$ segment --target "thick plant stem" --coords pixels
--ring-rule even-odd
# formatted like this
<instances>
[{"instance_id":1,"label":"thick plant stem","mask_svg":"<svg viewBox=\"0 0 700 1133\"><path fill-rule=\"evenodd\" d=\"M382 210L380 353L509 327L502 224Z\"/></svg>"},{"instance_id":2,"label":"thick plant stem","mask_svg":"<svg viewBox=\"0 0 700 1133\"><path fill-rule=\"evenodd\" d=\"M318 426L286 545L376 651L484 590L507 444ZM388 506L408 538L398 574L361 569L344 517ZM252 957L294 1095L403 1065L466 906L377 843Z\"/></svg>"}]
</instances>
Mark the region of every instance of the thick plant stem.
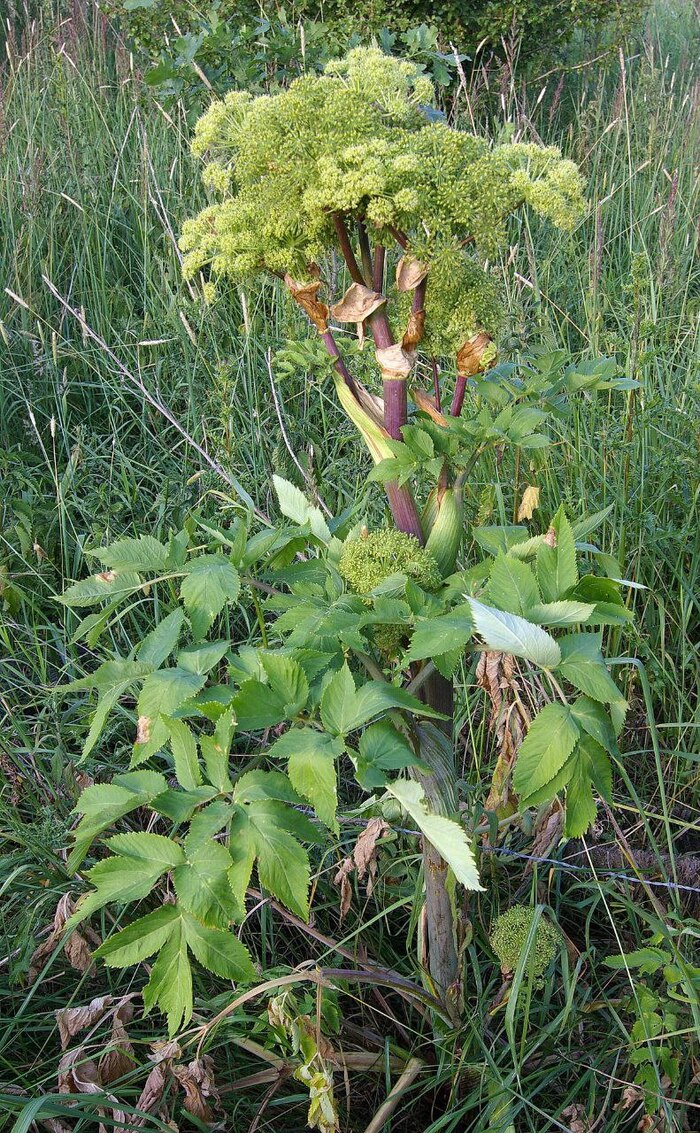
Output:
<instances>
[{"instance_id":1,"label":"thick plant stem","mask_svg":"<svg viewBox=\"0 0 700 1133\"><path fill-rule=\"evenodd\" d=\"M384 420L385 427L390 436L395 440L402 440L401 428L407 423L408 414L407 409L407 384L405 379L401 378L393 379L385 378L383 382Z\"/></svg>"},{"instance_id":2,"label":"thick plant stem","mask_svg":"<svg viewBox=\"0 0 700 1133\"><path fill-rule=\"evenodd\" d=\"M454 417L460 416L464 401L468 379L466 375L458 374L456 380L454 393L450 409L450 415Z\"/></svg>"},{"instance_id":3,"label":"thick plant stem","mask_svg":"<svg viewBox=\"0 0 700 1133\"><path fill-rule=\"evenodd\" d=\"M421 520L410 489L406 486L401 486L395 482L385 483L385 489L395 525L399 530L414 536L420 544L424 546L425 540Z\"/></svg>"},{"instance_id":4,"label":"thick plant stem","mask_svg":"<svg viewBox=\"0 0 700 1133\"><path fill-rule=\"evenodd\" d=\"M428 964L431 978L451 1014L456 1013L460 998L460 976L456 937L455 909L448 885L448 865L433 845L424 839L423 854L425 893L425 913L428 936ZM452 736L452 716L449 720L434 724L423 723L417 726L418 749L421 760L430 768L430 772L416 771L415 776L422 787L430 809L434 813L453 818L457 809L456 769ZM452 704L452 684L434 672L421 689L421 699L446 714Z\"/></svg>"}]
</instances>

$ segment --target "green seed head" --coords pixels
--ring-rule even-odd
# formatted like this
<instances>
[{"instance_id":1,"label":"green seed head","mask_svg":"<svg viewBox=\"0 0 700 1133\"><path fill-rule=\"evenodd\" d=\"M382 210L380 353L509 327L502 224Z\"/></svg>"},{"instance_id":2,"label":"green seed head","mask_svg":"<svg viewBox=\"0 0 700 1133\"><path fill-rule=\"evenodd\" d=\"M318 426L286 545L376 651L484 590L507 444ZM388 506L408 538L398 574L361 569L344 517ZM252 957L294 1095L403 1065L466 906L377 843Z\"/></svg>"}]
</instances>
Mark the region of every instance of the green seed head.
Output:
<instances>
[{"instance_id":1,"label":"green seed head","mask_svg":"<svg viewBox=\"0 0 700 1133\"><path fill-rule=\"evenodd\" d=\"M526 945L535 914L535 909L520 905L516 905L497 918L490 936L490 942L500 962L503 974L508 975L516 969ZM537 986L541 985L541 977L556 953L560 940L559 931L547 920L541 917L526 962L529 975L534 978Z\"/></svg>"},{"instance_id":2,"label":"green seed head","mask_svg":"<svg viewBox=\"0 0 700 1133\"><path fill-rule=\"evenodd\" d=\"M419 544L418 540L413 536L391 528L385 528L363 535L346 543L339 564L339 572L357 594L368 594L385 579L394 574L404 574L427 590L436 590L441 584L442 580L439 568L434 556Z\"/></svg>"}]
</instances>

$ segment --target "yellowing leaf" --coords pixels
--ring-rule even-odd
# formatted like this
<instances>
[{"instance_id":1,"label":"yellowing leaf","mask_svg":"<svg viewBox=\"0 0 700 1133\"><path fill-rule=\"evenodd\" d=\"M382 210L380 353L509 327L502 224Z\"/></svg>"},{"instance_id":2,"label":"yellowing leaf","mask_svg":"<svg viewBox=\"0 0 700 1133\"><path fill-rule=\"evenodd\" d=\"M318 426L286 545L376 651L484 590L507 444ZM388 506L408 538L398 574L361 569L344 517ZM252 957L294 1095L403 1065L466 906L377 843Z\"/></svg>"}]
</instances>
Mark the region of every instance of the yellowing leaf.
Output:
<instances>
[{"instance_id":1,"label":"yellowing leaf","mask_svg":"<svg viewBox=\"0 0 700 1133\"><path fill-rule=\"evenodd\" d=\"M414 820L427 839L438 851L452 869L457 879L465 888L475 891L485 891L479 879L473 852L465 831L455 820L431 813L428 809L422 787L415 780L399 780L388 785L388 790L401 804Z\"/></svg>"}]
</instances>

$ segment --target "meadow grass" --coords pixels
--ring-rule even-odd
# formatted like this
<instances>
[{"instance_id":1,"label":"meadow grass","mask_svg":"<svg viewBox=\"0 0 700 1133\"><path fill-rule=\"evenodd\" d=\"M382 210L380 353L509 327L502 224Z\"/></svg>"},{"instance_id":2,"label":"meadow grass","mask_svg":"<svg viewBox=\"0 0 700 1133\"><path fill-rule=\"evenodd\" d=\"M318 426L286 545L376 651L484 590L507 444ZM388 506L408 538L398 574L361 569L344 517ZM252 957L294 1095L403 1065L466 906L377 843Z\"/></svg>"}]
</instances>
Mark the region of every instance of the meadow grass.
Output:
<instances>
[{"instance_id":1,"label":"meadow grass","mask_svg":"<svg viewBox=\"0 0 700 1133\"><path fill-rule=\"evenodd\" d=\"M77 974L58 950L37 982L28 983L29 958L70 882L63 852L81 779L124 767L124 720L117 719L88 765L76 764L89 704L57 694L57 686L93 667L92 649L72 639L78 619L60 612L55 595L86 571L84 549L139 530L163 535L197 509L230 514L236 496L51 295L45 276L141 383L166 404L179 423L269 512L271 472L299 479L283 439L265 357L305 329L273 284L205 306L181 279L175 234L204 201L182 108L163 106L144 90L132 57L101 21L76 11L69 20L40 22L11 47L0 74L0 479L0 585L0 774L5 787L0 802L0 1121L22 1133L33 1121L65 1118L67 1101L56 1094L57 1043L54 1010L132 986L133 975ZM692 4L658 2L641 36L589 66L582 45L572 50L568 70L522 80L517 68L486 78L477 71L455 106L462 117L495 134L507 118L517 134L559 144L580 163L589 185L590 214L569 238L519 220L507 268L512 358L537 345L584 355L611 354L640 387L630 394L586 398L574 407L552 451L534 466L484 463L472 483L471 505L488 522L509 521L525 482L541 486L545 514L562 499L575 517L613 505L600 534L604 550L619 557L621 574L644 587L630 591L637 622L631 638L612 637L619 654L632 707L616 794L616 817L634 851L657 855L657 880L673 882L680 856L700 853L698 797L699 586L698 443L700 268L698 253L700 89L697 20ZM353 1081L344 1127L363 1130L390 1086L389 1055L401 1047L423 1057L427 1067L394 1117L391 1129L532 1131L576 1129L632 1130L643 1117L638 1098L624 1107L630 1049L647 1043L658 1095L659 1130L694 1129L700 1112L688 1086L698 1069L699 998L673 1037L688 1058L670 1091L657 1044L631 1033L642 980L601 968L599 956L642 946L655 931L671 946L696 934L697 894L612 881L583 857L580 874L527 861L525 838L510 857L484 855L483 874L492 896L475 912L465 959L468 1012L460 1042L463 1089L453 1093L456 1067L438 1052L419 1017L383 999L347 1011L359 1032L386 1031L383 1072ZM323 500L337 513L365 489L353 434L328 389L299 375L277 386L285 433ZM342 948L362 946L386 966L411 973L404 942L415 943L416 856L410 845L394 847L362 919L354 913L339 931L327 862L318 882L316 924ZM501 981L485 941L490 917L514 899L547 901L567 933L558 983L537 991L519 985L503 1018L493 1006ZM264 1099L264 1126L285 1131L305 1128L305 1095L292 1083L276 1091L223 1092L228 1128L251 1128ZM266 967L336 955L263 909L249 928ZM489 753L482 693L467 669L460 708L466 784L473 793ZM223 1026L210 1046L220 1086L260 1070L260 1060ZM157 1020L136 1018L131 1036L138 1056L121 1089L127 1119L147 1073L147 1043L160 1035ZM231 996L207 976L199 977L196 1010L206 1018ZM149 612L138 608L113 630L115 649L137 640ZM73 1128L97 1130L96 1099L78 1094ZM358 828L347 825L341 838L348 848Z\"/></svg>"}]
</instances>

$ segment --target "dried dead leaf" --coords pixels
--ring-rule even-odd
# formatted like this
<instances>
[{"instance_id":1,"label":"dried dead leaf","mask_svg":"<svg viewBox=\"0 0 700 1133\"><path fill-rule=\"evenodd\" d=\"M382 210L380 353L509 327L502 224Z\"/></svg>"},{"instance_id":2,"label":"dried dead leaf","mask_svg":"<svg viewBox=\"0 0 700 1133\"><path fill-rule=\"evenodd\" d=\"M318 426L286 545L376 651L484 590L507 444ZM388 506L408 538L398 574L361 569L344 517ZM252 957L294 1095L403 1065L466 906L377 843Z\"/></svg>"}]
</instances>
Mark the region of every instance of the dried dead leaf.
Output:
<instances>
[{"instance_id":1,"label":"dried dead leaf","mask_svg":"<svg viewBox=\"0 0 700 1133\"><path fill-rule=\"evenodd\" d=\"M17 769L11 759L0 751L0 770L6 778L10 790L8 800L12 806L16 806L19 802L22 796L23 777ZM2 577L0 574L0 594L2 594Z\"/></svg>"},{"instance_id":2,"label":"dried dead leaf","mask_svg":"<svg viewBox=\"0 0 700 1133\"><path fill-rule=\"evenodd\" d=\"M343 860L334 878L334 884L340 886L340 921L342 922L349 911L352 899L352 887L349 879L355 869L354 861L350 857Z\"/></svg>"},{"instance_id":3,"label":"dried dead leaf","mask_svg":"<svg viewBox=\"0 0 700 1133\"><path fill-rule=\"evenodd\" d=\"M133 1018L133 1005L129 1002L125 1002L114 1012L109 1048L102 1057L99 1064L99 1070L101 1079L104 1083L108 1084L121 1078L133 1068L135 1062L133 1048L126 1029L126 1025Z\"/></svg>"},{"instance_id":4,"label":"dried dead leaf","mask_svg":"<svg viewBox=\"0 0 700 1133\"><path fill-rule=\"evenodd\" d=\"M151 727L152 721L150 717L143 715L138 717L135 744L145 744L149 742L151 733Z\"/></svg>"},{"instance_id":5,"label":"dried dead leaf","mask_svg":"<svg viewBox=\"0 0 700 1133\"><path fill-rule=\"evenodd\" d=\"M321 334L325 333L328 328L329 307L318 299L317 294L322 282L318 279L304 283L294 280L289 274L285 274L284 280L294 300L305 312L312 323Z\"/></svg>"},{"instance_id":6,"label":"dried dead leaf","mask_svg":"<svg viewBox=\"0 0 700 1133\"><path fill-rule=\"evenodd\" d=\"M334 878L334 883L340 886L341 893L340 910L340 921L344 919L350 909L352 897L350 878L355 870L360 881L367 877L366 889L368 896L371 896L377 871L377 841L391 829L383 819L376 817L371 819L358 838L351 856L342 862Z\"/></svg>"},{"instance_id":7,"label":"dried dead leaf","mask_svg":"<svg viewBox=\"0 0 700 1133\"><path fill-rule=\"evenodd\" d=\"M168 1062L164 1061L155 1065L149 1074L135 1107L145 1113L151 1113L162 1101L170 1075Z\"/></svg>"},{"instance_id":8,"label":"dried dead leaf","mask_svg":"<svg viewBox=\"0 0 700 1133\"><path fill-rule=\"evenodd\" d=\"M404 379L410 376L415 362L415 354L411 351L405 351L401 343L388 347L376 349L376 356L383 378L388 379Z\"/></svg>"},{"instance_id":9,"label":"dried dead leaf","mask_svg":"<svg viewBox=\"0 0 700 1133\"><path fill-rule=\"evenodd\" d=\"M509 654L492 651L486 651L481 654L476 672L477 684L486 691L491 703L489 726L499 751L485 808L496 812L501 819L517 812L517 802L511 783L512 768L531 718L521 699L514 658Z\"/></svg>"},{"instance_id":10,"label":"dried dead leaf","mask_svg":"<svg viewBox=\"0 0 700 1133\"><path fill-rule=\"evenodd\" d=\"M625 1111L639 1104L644 1098L644 1094L642 1090L635 1085L630 1083L624 1088L621 1099L614 1107L616 1111Z\"/></svg>"},{"instance_id":11,"label":"dried dead leaf","mask_svg":"<svg viewBox=\"0 0 700 1133\"><path fill-rule=\"evenodd\" d=\"M409 254L404 254L400 259L397 265L396 272L396 281L397 289L402 292L413 290L423 281L427 275L429 270L428 266Z\"/></svg>"},{"instance_id":12,"label":"dried dead leaf","mask_svg":"<svg viewBox=\"0 0 700 1133\"><path fill-rule=\"evenodd\" d=\"M492 341L491 337L484 333L478 333L462 345L457 354L457 371L460 376L473 376L483 371L482 360Z\"/></svg>"},{"instance_id":13,"label":"dried dead leaf","mask_svg":"<svg viewBox=\"0 0 700 1133\"><path fill-rule=\"evenodd\" d=\"M58 1092L65 1094L97 1094L103 1092L103 1086L101 1081L97 1064L91 1059L86 1057L82 1046L65 1053L60 1060L58 1068Z\"/></svg>"},{"instance_id":14,"label":"dried dead leaf","mask_svg":"<svg viewBox=\"0 0 700 1133\"><path fill-rule=\"evenodd\" d=\"M331 312L337 321L347 323L362 323L387 300L380 293L354 281L347 290L340 301L331 308Z\"/></svg>"},{"instance_id":15,"label":"dried dead leaf","mask_svg":"<svg viewBox=\"0 0 700 1133\"><path fill-rule=\"evenodd\" d=\"M31 957L28 978L30 984L34 983L43 969L45 962L54 950L64 932L66 922L72 914L74 909L73 902L69 894L64 894L57 904L51 929L48 936L36 949ZM81 972L87 972L92 966L91 950L100 945L100 940L96 933L87 926L82 924L79 931L75 929L64 943L64 952L69 962L74 969Z\"/></svg>"},{"instance_id":16,"label":"dried dead leaf","mask_svg":"<svg viewBox=\"0 0 700 1133\"><path fill-rule=\"evenodd\" d=\"M553 849L561 840L564 824L564 809L559 799L555 797L540 815L535 829L531 852L533 856L548 857ZM531 869L533 863L529 862L526 873Z\"/></svg>"},{"instance_id":17,"label":"dried dead leaf","mask_svg":"<svg viewBox=\"0 0 700 1133\"><path fill-rule=\"evenodd\" d=\"M404 351L409 352L413 352L423 339L425 326L425 310L411 312L408 322L407 327L402 339L401 345Z\"/></svg>"},{"instance_id":18,"label":"dried dead leaf","mask_svg":"<svg viewBox=\"0 0 700 1133\"><path fill-rule=\"evenodd\" d=\"M579 1104L572 1104L562 1111L560 1117L567 1122L569 1133L591 1133L591 1124L585 1111L585 1107Z\"/></svg>"},{"instance_id":19,"label":"dried dead leaf","mask_svg":"<svg viewBox=\"0 0 700 1133\"><path fill-rule=\"evenodd\" d=\"M518 522L531 519L535 509L539 507L540 488L529 484L524 490L518 511L517 518Z\"/></svg>"},{"instance_id":20,"label":"dried dead leaf","mask_svg":"<svg viewBox=\"0 0 700 1133\"><path fill-rule=\"evenodd\" d=\"M437 409L433 397L425 391L420 389L412 389L411 392L412 399L419 409L428 414L434 422L442 427L446 427L448 423L448 419Z\"/></svg>"},{"instance_id":21,"label":"dried dead leaf","mask_svg":"<svg viewBox=\"0 0 700 1133\"><path fill-rule=\"evenodd\" d=\"M119 1010L132 999L134 995L128 995L117 999L109 994L94 999L87 1005L79 1007L61 1009L55 1012L61 1043L61 1048L65 1050L73 1037L86 1028L95 1025L113 1008Z\"/></svg>"},{"instance_id":22,"label":"dried dead leaf","mask_svg":"<svg viewBox=\"0 0 700 1133\"><path fill-rule=\"evenodd\" d=\"M376 864L377 842L382 836L390 831L390 827L382 818L376 817L371 819L359 836L353 851L353 858L358 871L358 880L363 880L366 873L373 879L376 875Z\"/></svg>"},{"instance_id":23,"label":"dried dead leaf","mask_svg":"<svg viewBox=\"0 0 700 1133\"><path fill-rule=\"evenodd\" d=\"M220 1098L214 1080L212 1059L205 1055L202 1059L197 1059L186 1065L173 1066L173 1073L185 1093L184 1107L188 1112L204 1121L213 1121L213 1115L209 1105L210 1101L216 1109L220 1103Z\"/></svg>"}]
</instances>

